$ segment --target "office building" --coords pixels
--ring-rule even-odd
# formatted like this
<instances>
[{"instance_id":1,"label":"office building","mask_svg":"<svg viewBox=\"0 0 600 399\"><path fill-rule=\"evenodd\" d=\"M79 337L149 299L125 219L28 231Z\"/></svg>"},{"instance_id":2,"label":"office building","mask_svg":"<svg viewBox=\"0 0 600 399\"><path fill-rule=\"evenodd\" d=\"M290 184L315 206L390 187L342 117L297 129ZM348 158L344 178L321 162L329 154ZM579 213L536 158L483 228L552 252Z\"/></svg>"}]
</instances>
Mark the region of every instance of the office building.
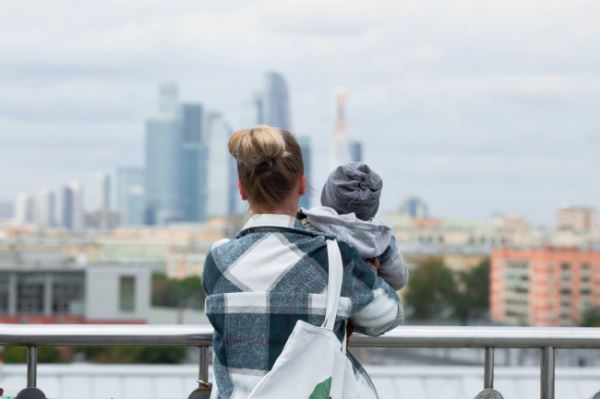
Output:
<instances>
[{"instance_id":1,"label":"office building","mask_svg":"<svg viewBox=\"0 0 600 399\"><path fill-rule=\"evenodd\" d=\"M428 205L421 198L415 197L407 197L404 201L400 207L399 212L400 214L405 215L413 219L420 219L429 218L429 212Z\"/></svg>"},{"instance_id":2,"label":"office building","mask_svg":"<svg viewBox=\"0 0 600 399\"><path fill-rule=\"evenodd\" d=\"M15 207L15 222L18 224L24 224L33 223L35 220L35 204L34 200L32 196L26 193L19 193L16 198Z\"/></svg>"},{"instance_id":3,"label":"office building","mask_svg":"<svg viewBox=\"0 0 600 399\"><path fill-rule=\"evenodd\" d=\"M351 140L349 143L350 154L351 162L364 162L363 157L363 147L361 141Z\"/></svg>"},{"instance_id":4,"label":"office building","mask_svg":"<svg viewBox=\"0 0 600 399\"><path fill-rule=\"evenodd\" d=\"M312 188L312 151L311 146L310 137L306 136L298 136L297 139L300 146L303 158L304 164L304 172L307 185L307 189L305 194L300 198L300 207L308 209L311 207Z\"/></svg>"},{"instance_id":5,"label":"office building","mask_svg":"<svg viewBox=\"0 0 600 399\"><path fill-rule=\"evenodd\" d=\"M204 119L204 114L202 105L198 104L185 104L181 106L182 127L183 131L182 140L180 197L184 221L198 222L206 220L206 199L200 197L204 191L202 185L206 184L207 176L207 169L206 164L207 160L206 147L203 139Z\"/></svg>"},{"instance_id":6,"label":"office building","mask_svg":"<svg viewBox=\"0 0 600 399\"><path fill-rule=\"evenodd\" d=\"M333 132L330 154L330 170L334 170L337 166L346 164L352 161L346 123L346 91L343 89L339 89L336 93L336 113L334 133Z\"/></svg>"},{"instance_id":7,"label":"office building","mask_svg":"<svg viewBox=\"0 0 600 399\"><path fill-rule=\"evenodd\" d=\"M128 167L122 167L117 169L116 176L116 209L121 215L121 220L123 224L131 226L138 226L144 224L144 176L145 172L142 168Z\"/></svg>"},{"instance_id":8,"label":"office building","mask_svg":"<svg viewBox=\"0 0 600 399\"><path fill-rule=\"evenodd\" d=\"M150 281L151 267L143 263L119 262L109 262L85 265L75 264L61 253L20 253L13 251L1 251L0 260L0 323L146 323L149 315L150 301Z\"/></svg>"},{"instance_id":9,"label":"office building","mask_svg":"<svg viewBox=\"0 0 600 399\"><path fill-rule=\"evenodd\" d=\"M56 210L56 201L55 194L47 189L43 189L39 192L36 204L36 223L39 227L44 228L50 228L55 226L56 218L55 220Z\"/></svg>"},{"instance_id":10,"label":"office building","mask_svg":"<svg viewBox=\"0 0 600 399\"><path fill-rule=\"evenodd\" d=\"M68 230L73 230L74 226L74 220L75 216L74 211L74 193L72 187L68 185L66 185L61 188L60 195L60 208L59 213L60 221L60 225Z\"/></svg>"},{"instance_id":11,"label":"office building","mask_svg":"<svg viewBox=\"0 0 600 399\"><path fill-rule=\"evenodd\" d=\"M596 209L589 207L567 207L558 210L557 219L557 226L559 230L565 230L583 234L596 233L599 231L599 223L598 212Z\"/></svg>"},{"instance_id":12,"label":"office building","mask_svg":"<svg viewBox=\"0 0 600 399\"><path fill-rule=\"evenodd\" d=\"M95 209L100 210L107 210L111 208L111 183L110 174L101 172L96 175L96 198Z\"/></svg>"},{"instance_id":13,"label":"office building","mask_svg":"<svg viewBox=\"0 0 600 399\"><path fill-rule=\"evenodd\" d=\"M228 150L227 143L231 133L231 129L223 118L221 114L214 112L208 112L206 116L206 131L205 140L207 152L206 173L206 184L201 186L201 199L206 198L206 214L207 218L217 217L227 215L230 209L229 201L232 177L230 173L231 159Z\"/></svg>"},{"instance_id":14,"label":"office building","mask_svg":"<svg viewBox=\"0 0 600 399\"><path fill-rule=\"evenodd\" d=\"M569 248L540 247L524 250L504 248L491 251L490 295L491 318L493 322L511 325L552 326L579 326L585 312L592 307L600 306L600 251L584 250Z\"/></svg>"},{"instance_id":15,"label":"office building","mask_svg":"<svg viewBox=\"0 0 600 399\"><path fill-rule=\"evenodd\" d=\"M144 189L145 201L145 223L152 225L161 225L183 220L184 216L182 210L180 198L181 174L180 176L182 132L177 96L177 87L171 84L161 85L159 92L159 115L148 120L146 124L145 149L145 185Z\"/></svg>"},{"instance_id":16,"label":"office building","mask_svg":"<svg viewBox=\"0 0 600 399\"><path fill-rule=\"evenodd\" d=\"M257 117L261 118L264 114L264 122L259 122L281 129L290 130L291 126L289 96L287 84L282 75L276 72L269 72L265 76L264 110L260 102L257 103Z\"/></svg>"},{"instance_id":17,"label":"office building","mask_svg":"<svg viewBox=\"0 0 600 399\"><path fill-rule=\"evenodd\" d=\"M73 224L72 230L76 231L80 231L86 228L84 216L85 212L84 203L84 192L83 187L81 183L77 181L72 181L69 185L72 192L73 198L73 208L72 212Z\"/></svg>"}]
</instances>

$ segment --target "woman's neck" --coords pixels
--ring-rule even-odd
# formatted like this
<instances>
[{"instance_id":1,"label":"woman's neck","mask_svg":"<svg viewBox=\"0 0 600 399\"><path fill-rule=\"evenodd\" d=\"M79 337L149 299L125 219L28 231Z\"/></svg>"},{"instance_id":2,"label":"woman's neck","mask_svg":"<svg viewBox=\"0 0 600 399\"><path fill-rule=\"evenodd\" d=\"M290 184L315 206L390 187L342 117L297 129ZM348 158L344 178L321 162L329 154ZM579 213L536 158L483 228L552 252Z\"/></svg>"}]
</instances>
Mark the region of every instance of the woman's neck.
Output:
<instances>
[{"instance_id":1,"label":"woman's neck","mask_svg":"<svg viewBox=\"0 0 600 399\"><path fill-rule=\"evenodd\" d=\"M298 211L297 206L289 206L274 208L269 208L257 206L251 206L250 211L253 215L260 214L276 214L287 215L293 217L295 217Z\"/></svg>"}]
</instances>

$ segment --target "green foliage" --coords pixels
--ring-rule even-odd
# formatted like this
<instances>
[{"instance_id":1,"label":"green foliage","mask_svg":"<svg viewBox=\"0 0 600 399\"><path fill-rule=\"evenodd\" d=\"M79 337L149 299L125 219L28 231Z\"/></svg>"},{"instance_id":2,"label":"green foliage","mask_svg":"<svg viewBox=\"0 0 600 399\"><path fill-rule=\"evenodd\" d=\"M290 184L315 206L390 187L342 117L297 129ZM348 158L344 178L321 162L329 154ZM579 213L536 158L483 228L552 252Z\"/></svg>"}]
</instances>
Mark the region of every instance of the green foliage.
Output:
<instances>
[{"instance_id":1,"label":"green foliage","mask_svg":"<svg viewBox=\"0 0 600 399\"><path fill-rule=\"evenodd\" d=\"M62 354L60 349L56 347L43 347L38 347L38 363L67 363L70 359L70 353L65 350ZM8 346L4 348L4 363L25 363L27 358L27 348L19 346Z\"/></svg>"},{"instance_id":2,"label":"green foliage","mask_svg":"<svg viewBox=\"0 0 600 399\"><path fill-rule=\"evenodd\" d=\"M180 363L185 359L186 353L185 348L177 347L149 347L129 346L117 347L114 346L110 347L89 347L79 348L77 351L84 354L87 360L96 363L114 363L118 364L125 363L162 364L175 364Z\"/></svg>"},{"instance_id":3,"label":"green foliage","mask_svg":"<svg viewBox=\"0 0 600 399\"><path fill-rule=\"evenodd\" d=\"M407 306L412 312L411 318L419 320L429 320L439 318L447 318L448 313L452 311L451 304L457 294L456 282L452 273L444 264L441 258L429 258L422 263L411 273L404 298Z\"/></svg>"},{"instance_id":4,"label":"green foliage","mask_svg":"<svg viewBox=\"0 0 600 399\"><path fill-rule=\"evenodd\" d=\"M458 279L460 290L453 305L455 309L455 315L462 324L466 324L470 317L485 312L489 309L490 263L489 258L486 258L474 268L470 270L458 273Z\"/></svg>"},{"instance_id":5,"label":"green foliage","mask_svg":"<svg viewBox=\"0 0 600 399\"><path fill-rule=\"evenodd\" d=\"M169 279L163 274L154 273L152 277L152 306L162 307L185 308L203 309L205 296L201 284L201 279L198 277L190 277L183 279Z\"/></svg>"},{"instance_id":6,"label":"green foliage","mask_svg":"<svg viewBox=\"0 0 600 399\"><path fill-rule=\"evenodd\" d=\"M584 313L581 324L582 327L600 327L600 307L594 307L589 309Z\"/></svg>"},{"instance_id":7,"label":"green foliage","mask_svg":"<svg viewBox=\"0 0 600 399\"><path fill-rule=\"evenodd\" d=\"M416 320L456 320L464 324L475 315L486 313L489 307L489 278L490 262L487 258L471 270L454 273L446 266L441 258L428 258L419 265L411 274L404 299L409 312L409 318Z\"/></svg>"}]
</instances>

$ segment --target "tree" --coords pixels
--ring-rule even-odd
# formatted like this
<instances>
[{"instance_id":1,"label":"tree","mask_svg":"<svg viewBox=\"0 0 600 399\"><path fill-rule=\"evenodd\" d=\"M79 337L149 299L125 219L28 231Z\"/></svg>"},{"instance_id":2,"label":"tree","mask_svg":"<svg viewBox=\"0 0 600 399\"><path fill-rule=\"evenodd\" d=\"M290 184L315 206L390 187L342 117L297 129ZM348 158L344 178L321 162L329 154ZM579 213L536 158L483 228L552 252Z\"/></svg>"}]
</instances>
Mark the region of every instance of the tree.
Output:
<instances>
[{"instance_id":1,"label":"tree","mask_svg":"<svg viewBox=\"0 0 600 399\"><path fill-rule=\"evenodd\" d=\"M447 319L453 314L453 304L458 294L456 282L453 274L451 270L445 266L441 258L432 257L427 259L423 262L412 272L408 282L406 293L404 297L409 313L409 317L418 320Z\"/></svg>"},{"instance_id":2,"label":"tree","mask_svg":"<svg viewBox=\"0 0 600 399\"><path fill-rule=\"evenodd\" d=\"M490 262L490 258L484 258L477 266L470 270L459 272L457 277L459 285L459 291L453 303L455 315L462 324L467 324L468 320L475 315L485 314L489 310Z\"/></svg>"},{"instance_id":3,"label":"tree","mask_svg":"<svg viewBox=\"0 0 600 399\"><path fill-rule=\"evenodd\" d=\"M582 327L600 327L600 307L593 307L584 312L581 324Z\"/></svg>"},{"instance_id":4,"label":"tree","mask_svg":"<svg viewBox=\"0 0 600 399\"><path fill-rule=\"evenodd\" d=\"M160 307L190 308L202 309L204 304L205 295L201 285L201 279L198 277L190 277L183 279L172 279L168 278L163 274L155 273L152 277L152 305Z\"/></svg>"},{"instance_id":5,"label":"tree","mask_svg":"<svg viewBox=\"0 0 600 399\"><path fill-rule=\"evenodd\" d=\"M428 258L419 265L411 274L404 299L408 310L408 317L417 320L457 320L464 325L475 316L487 313L489 306L489 281L490 263L489 258L484 259L477 266L470 270L454 273L446 266L441 258Z\"/></svg>"}]
</instances>

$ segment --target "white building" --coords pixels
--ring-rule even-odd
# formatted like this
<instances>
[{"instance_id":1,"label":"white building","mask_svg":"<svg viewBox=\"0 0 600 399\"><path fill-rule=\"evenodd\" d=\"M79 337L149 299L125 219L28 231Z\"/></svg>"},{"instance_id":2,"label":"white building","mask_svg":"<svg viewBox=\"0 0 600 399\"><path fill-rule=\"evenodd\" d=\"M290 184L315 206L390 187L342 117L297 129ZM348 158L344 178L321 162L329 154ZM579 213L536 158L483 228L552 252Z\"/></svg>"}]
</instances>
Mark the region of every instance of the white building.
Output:
<instances>
[{"instance_id":1,"label":"white building","mask_svg":"<svg viewBox=\"0 0 600 399\"><path fill-rule=\"evenodd\" d=\"M44 188L39 192L37 200L36 209L36 216L35 220L38 226L42 228L47 228L56 226L56 201L55 194L47 189Z\"/></svg>"},{"instance_id":2,"label":"white building","mask_svg":"<svg viewBox=\"0 0 600 399\"><path fill-rule=\"evenodd\" d=\"M229 170L231 166L230 156L227 145L231 129L220 113L213 112L209 112L206 118L206 136L205 141L207 148L207 183L204 187L206 191L205 196L207 202L206 213L208 218L223 216L228 214L229 210L229 196L231 185L231 176Z\"/></svg>"},{"instance_id":3,"label":"white building","mask_svg":"<svg viewBox=\"0 0 600 399\"><path fill-rule=\"evenodd\" d=\"M35 214L35 205L34 200L32 196L26 193L19 193L16 198L15 209L15 222L18 224L25 224L34 222Z\"/></svg>"}]
</instances>

